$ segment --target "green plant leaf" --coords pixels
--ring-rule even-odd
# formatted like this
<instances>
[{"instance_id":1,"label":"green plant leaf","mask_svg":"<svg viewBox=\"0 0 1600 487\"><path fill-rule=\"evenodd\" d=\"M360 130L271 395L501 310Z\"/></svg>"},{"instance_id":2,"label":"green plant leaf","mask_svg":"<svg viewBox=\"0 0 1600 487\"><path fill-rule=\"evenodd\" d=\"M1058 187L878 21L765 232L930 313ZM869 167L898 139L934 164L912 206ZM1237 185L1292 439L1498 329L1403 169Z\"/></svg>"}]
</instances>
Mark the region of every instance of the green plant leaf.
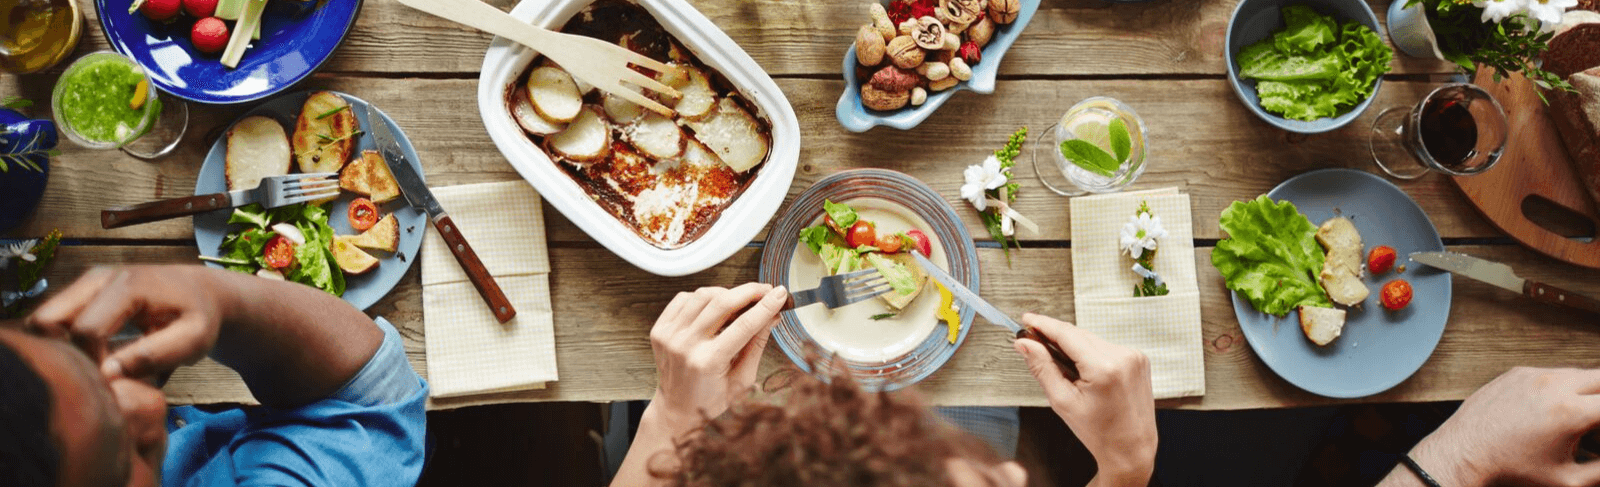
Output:
<instances>
[{"instance_id":1,"label":"green plant leaf","mask_svg":"<svg viewBox=\"0 0 1600 487\"><path fill-rule=\"evenodd\" d=\"M1113 175L1120 164L1113 156L1097 146L1079 139L1074 139L1061 142L1061 153L1067 160L1084 169L1099 175L1109 177Z\"/></svg>"},{"instance_id":2,"label":"green plant leaf","mask_svg":"<svg viewBox=\"0 0 1600 487\"><path fill-rule=\"evenodd\" d=\"M1131 151L1131 139L1130 134L1125 121L1121 118L1115 118L1110 125L1109 140L1114 152L1115 157L1119 164L1124 161L1127 161Z\"/></svg>"}]
</instances>

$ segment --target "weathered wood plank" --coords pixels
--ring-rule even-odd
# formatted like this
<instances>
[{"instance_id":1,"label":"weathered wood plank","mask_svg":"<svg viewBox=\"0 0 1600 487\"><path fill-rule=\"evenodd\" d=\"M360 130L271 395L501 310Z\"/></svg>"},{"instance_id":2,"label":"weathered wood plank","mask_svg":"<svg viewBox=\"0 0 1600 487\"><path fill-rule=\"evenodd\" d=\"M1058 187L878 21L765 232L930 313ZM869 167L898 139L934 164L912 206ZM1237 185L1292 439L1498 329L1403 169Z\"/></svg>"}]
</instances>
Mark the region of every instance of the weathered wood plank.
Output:
<instances>
[{"instance_id":1,"label":"weathered wood plank","mask_svg":"<svg viewBox=\"0 0 1600 487\"><path fill-rule=\"evenodd\" d=\"M1154 2L1136 5L1117 5L1095 0L1046 1L1003 62L1001 76L1162 75L1223 75L1226 71L1223 49L1226 27L1236 2L1225 0ZM772 75L838 75L843 57L859 26L869 21L865 0L795 0L753 3L740 0L694 1L696 7ZM476 78L491 36L420 12L395 2L372 0L363 2L360 16L341 47L321 70L330 73L437 73ZM1405 74L1453 72L1451 64L1396 55L1391 72ZM86 11L86 32L79 53L109 49L93 8ZM1368 0L1382 22L1387 1ZM506 11L517 2L510 0L488 0Z\"/></svg>"},{"instance_id":2,"label":"weathered wood plank","mask_svg":"<svg viewBox=\"0 0 1600 487\"><path fill-rule=\"evenodd\" d=\"M837 81L785 80L780 83L796 106L804 139L790 198L826 175L854 167L882 167L906 172L924 181L952 202L975 235L986 235L975 212L959 196L963 167L980 162L1022 124L1041 134L1069 106L1088 96L1107 95L1123 100L1142 113L1150 133L1148 169L1133 189L1178 186L1193 197L1197 238L1220 238L1215 217L1232 201L1254 197L1293 175L1324 167L1350 167L1372 171L1365 148L1368 126L1382 107L1413 104L1433 85L1420 82L1388 82L1371 111L1341 130L1309 137L1291 136L1253 117L1221 80L1004 81L999 88L1009 96L956 95L943 110L914 130L903 132L880 128L864 134L849 133L838 126L828 99L843 85ZM57 227L70 238L191 239L191 220L180 219L107 231L100 228L98 211L109 207L192 194L193 182L209 145L242 108L193 110L195 139L185 143L178 155L151 164L116 152L83 150L63 141L63 154L55 159L44 202L31 222L12 232L16 235L38 235ZM489 139L477 115L472 80L315 79L305 87L342 90L376 103L400 123L421 156L431 185L443 186L520 178ZM1420 203L1444 237L1500 237L1450 182L1437 175L1400 185ZM1039 185L1026 152L1016 171L1024 187L1016 207L1041 225L1041 235L1022 234L1026 240L1070 240L1066 200ZM590 242L589 238L552 209L546 208L551 242Z\"/></svg>"},{"instance_id":3,"label":"weathered wood plank","mask_svg":"<svg viewBox=\"0 0 1600 487\"><path fill-rule=\"evenodd\" d=\"M434 404L435 408L510 401L605 401L648 398L654 389L655 371L647 337L648 328L672 294L702 286L734 284L754 279L760 252L746 249L712 270L677 279L658 278L635 269L609 253L594 250L554 248L552 286L561 381L542 391L488 395ZM1449 327L1430 360L1414 377L1391 390L1357 402L1459 400L1501 372L1515 365L1599 367L1600 319L1577 312L1536 305L1516 295L1467 279L1457 279ZM1162 408L1233 409L1299 406L1337 402L1309 394L1276 377L1247 347L1219 276L1209 264L1209 248L1195 251L1201 282L1207 396L1162 402ZM980 323L950 364L917 387L937 404L1044 405L1044 399L1000 329ZM1029 311L1070 319L1073 315L1069 249L1038 249L1008 269L997 250L980 250L984 272L982 292L1002 308L1017 314ZM1453 248L1508 263L1526 277L1592 295L1600 295L1600 275L1559 263L1516 246L1470 246ZM181 247L89 247L65 247L49 275L57 290L94 263L190 262L195 252ZM242 401L249 397L231 373L212 363L182 369L166 387L173 403ZM369 311L396 324L405 338L412 365L425 372L419 279L415 268L394 292ZM764 375L789 363L775 346L763 360Z\"/></svg>"}]
</instances>

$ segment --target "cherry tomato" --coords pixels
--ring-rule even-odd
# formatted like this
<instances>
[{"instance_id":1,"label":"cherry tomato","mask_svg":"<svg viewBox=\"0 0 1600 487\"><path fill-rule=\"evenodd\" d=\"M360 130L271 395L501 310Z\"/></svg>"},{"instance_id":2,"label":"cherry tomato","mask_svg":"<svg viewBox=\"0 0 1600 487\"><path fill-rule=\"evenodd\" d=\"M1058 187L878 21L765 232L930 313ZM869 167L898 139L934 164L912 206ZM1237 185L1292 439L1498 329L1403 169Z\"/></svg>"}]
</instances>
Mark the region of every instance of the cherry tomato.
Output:
<instances>
[{"instance_id":1,"label":"cherry tomato","mask_svg":"<svg viewBox=\"0 0 1600 487\"><path fill-rule=\"evenodd\" d=\"M295 244L281 235L274 235L267 242L263 248L263 259L268 266L275 269L282 269L288 267L294 263L295 249Z\"/></svg>"},{"instance_id":2,"label":"cherry tomato","mask_svg":"<svg viewBox=\"0 0 1600 487\"><path fill-rule=\"evenodd\" d=\"M877 242L877 238L875 228L870 222L864 221L856 221L850 228L846 236L847 243L853 248L863 246L872 246Z\"/></svg>"},{"instance_id":3,"label":"cherry tomato","mask_svg":"<svg viewBox=\"0 0 1600 487\"><path fill-rule=\"evenodd\" d=\"M904 244L903 238L901 234L883 234L877 236L875 246L885 253L891 254L898 253Z\"/></svg>"},{"instance_id":4,"label":"cherry tomato","mask_svg":"<svg viewBox=\"0 0 1600 487\"><path fill-rule=\"evenodd\" d=\"M924 255L931 257L931 241L922 231L915 229L906 232L906 235L912 239L915 244L915 250Z\"/></svg>"},{"instance_id":5,"label":"cherry tomato","mask_svg":"<svg viewBox=\"0 0 1600 487\"><path fill-rule=\"evenodd\" d=\"M1368 261L1368 270L1374 275L1379 275L1385 273L1393 267L1397 257L1396 252L1392 247L1386 246L1376 246L1369 252Z\"/></svg>"},{"instance_id":6,"label":"cherry tomato","mask_svg":"<svg viewBox=\"0 0 1600 487\"><path fill-rule=\"evenodd\" d=\"M352 227L358 231L365 231L375 225L379 219L379 213L375 204L370 200L366 198L357 198L351 202L348 208L348 219Z\"/></svg>"},{"instance_id":7,"label":"cherry tomato","mask_svg":"<svg viewBox=\"0 0 1600 487\"><path fill-rule=\"evenodd\" d=\"M1380 291L1382 305L1389 310L1399 310L1404 308L1408 305L1412 298L1412 289L1409 283L1402 279L1398 279L1385 284Z\"/></svg>"}]
</instances>

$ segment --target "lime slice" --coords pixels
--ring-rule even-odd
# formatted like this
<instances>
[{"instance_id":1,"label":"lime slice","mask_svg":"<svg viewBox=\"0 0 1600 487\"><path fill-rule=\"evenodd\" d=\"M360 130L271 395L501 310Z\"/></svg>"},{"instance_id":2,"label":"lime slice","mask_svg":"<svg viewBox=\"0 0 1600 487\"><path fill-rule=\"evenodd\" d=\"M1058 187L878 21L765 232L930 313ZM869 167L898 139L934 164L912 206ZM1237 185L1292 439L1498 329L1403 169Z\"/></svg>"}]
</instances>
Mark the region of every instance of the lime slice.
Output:
<instances>
[{"instance_id":1,"label":"lime slice","mask_svg":"<svg viewBox=\"0 0 1600 487\"><path fill-rule=\"evenodd\" d=\"M1110 143L1109 130L1110 118L1096 111L1087 111L1063 123L1065 130L1075 138L1087 142L1108 152L1112 152L1112 147Z\"/></svg>"}]
</instances>

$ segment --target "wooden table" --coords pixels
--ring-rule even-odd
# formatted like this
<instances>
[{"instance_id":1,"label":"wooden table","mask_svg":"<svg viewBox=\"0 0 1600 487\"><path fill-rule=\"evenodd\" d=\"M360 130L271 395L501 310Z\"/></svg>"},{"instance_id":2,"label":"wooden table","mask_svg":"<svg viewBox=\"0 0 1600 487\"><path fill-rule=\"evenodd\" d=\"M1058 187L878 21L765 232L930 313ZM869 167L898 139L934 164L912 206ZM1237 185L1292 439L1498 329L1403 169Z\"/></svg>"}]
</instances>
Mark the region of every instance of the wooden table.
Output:
<instances>
[{"instance_id":1,"label":"wooden table","mask_svg":"<svg viewBox=\"0 0 1600 487\"><path fill-rule=\"evenodd\" d=\"M882 167L910 173L950 199L975 235L985 235L975 212L958 197L962 168L984 158L1021 124L1042 130L1083 97L1115 96L1139 110L1149 127L1149 168L1133 189L1177 186L1192 197L1202 298L1207 396L1162 402L1163 408L1228 409L1299 406L1337 402L1299 390L1269 371L1245 344L1221 279L1209 262L1209 252L1221 235L1215 218L1228 203L1263 193L1290 176L1329 166L1373 170L1366 155L1365 130L1382 107L1412 104L1451 70L1445 63L1398 56L1373 109L1344 129L1316 136L1296 136L1275 129L1251 115L1227 85L1222 51L1225 28L1235 1L1168 1L1114 6L1095 0L1047 0L1005 60L995 95L960 93L916 130L848 133L834 119L834 105L843 86L838 65L857 28L868 20L865 0L748 1L704 0L693 3L775 77L799 116L804 142L790 197L826 175L853 167ZM476 108L477 75L489 37L386 0L366 0L358 23L334 57L300 88L341 90L377 104L407 131L434 187L519 179L486 135ZM649 398L656 379L646 331L673 294L707 285L731 285L755 279L763 236L722 264L686 278L659 278L628 265L546 206L561 381L542 391L498 394L432 404L436 407L515 401L611 401ZM59 228L69 241L48 276L57 291L92 264L195 263L191 222L183 219L108 231L99 228L99 209L190 194L205 152L220 130L247 107L193 106L191 134L178 155L153 164L110 151L80 150L63 141L44 200L33 220L8 236L36 236ZM1457 279L1449 326L1431 359L1412 378L1390 390L1357 402L1459 400L1512 365L1600 367L1600 317L1544 306L1471 279ZM1019 211L1039 221L1042 235L1028 235L1010 266L992 242L980 242L983 293L1004 309L1073 318L1067 202L1039 185L1024 164ZM1600 272L1560 263L1518 246L1496 231L1445 178L1432 176L1400 186L1426 210L1451 249L1506 262L1526 277L1600 296ZM1045 406L1043 395L999 329L981 324L950 363L918 387L936 404ZM398 325L416 370L426 373L419 272L416 265L402 283L369 311ZM212 362L178 371L166 390L172 403L252 402L235 375ZM59 71L27 76L0 75L0 92L35 100L41 116ZM91 10L80 54L108 47ZM774 346L763 360L767 371L789 363ZM1389 3L1369 0L1380 13ZM490 1L508 10L513 0Z\"/></svg>"}]
</instances>

